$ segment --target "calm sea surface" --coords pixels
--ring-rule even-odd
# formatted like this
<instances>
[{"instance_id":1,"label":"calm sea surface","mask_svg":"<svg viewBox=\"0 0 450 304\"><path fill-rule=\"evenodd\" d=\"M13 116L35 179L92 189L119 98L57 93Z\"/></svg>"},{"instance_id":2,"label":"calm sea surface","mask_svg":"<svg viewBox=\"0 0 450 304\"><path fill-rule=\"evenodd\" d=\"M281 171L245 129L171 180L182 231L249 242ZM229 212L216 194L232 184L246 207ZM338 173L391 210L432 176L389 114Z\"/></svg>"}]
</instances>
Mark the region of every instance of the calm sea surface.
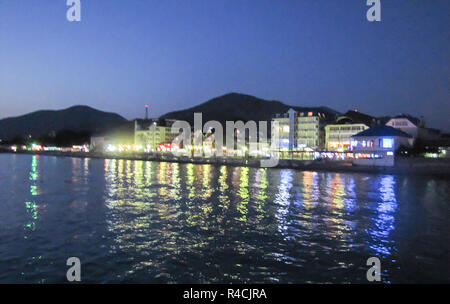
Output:
<instances>
[{"instance_id":1,"label":"calm sea surface","mask_svg":"<svg viewBox=\"0 0 450 304\"><path fill-rule=\"evenodd\" d=\"M114 283L127 282L150 283L270 283L347 282L366 283L367 259L373 255L381 259L382 282L398 283L433 282L449 282L449 226L450 180L427 177L311 172L284 170L119 160L107 160L0 154L0 283L45 283L66 282L66 258L79 257L82 264L81 277L83 282Z\"/></svg>"}]
</instances>

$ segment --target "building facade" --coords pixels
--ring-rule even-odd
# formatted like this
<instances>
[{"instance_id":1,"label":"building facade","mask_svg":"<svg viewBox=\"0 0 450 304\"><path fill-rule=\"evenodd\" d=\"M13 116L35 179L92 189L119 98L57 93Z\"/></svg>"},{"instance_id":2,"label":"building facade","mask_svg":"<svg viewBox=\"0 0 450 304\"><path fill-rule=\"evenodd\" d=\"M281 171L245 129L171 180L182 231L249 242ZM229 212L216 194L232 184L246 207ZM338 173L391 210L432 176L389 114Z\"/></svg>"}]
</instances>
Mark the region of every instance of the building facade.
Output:
<instances>
[{"instance_id":1,"label":"building facade","mask_svg":"<svg viewBox=\"0 0 450 304\"><path fill-rule=\"evenodd\" d=\"M389 126L381 125L377 125L371 128L352 136L351 150L353 151L354 155L353 164L356 165L381 166L393 166L395 162L395 152L400 146L412 147L414 139L409 134Z\"/></svg>"},{"instance_id":2,"label":"building facade","mask_svg":"<svg viewBox=\"0 0 450 304\"><path fill-rule=\"evenodd\" d=\"M400 130L410 135L415 139L420 139L426 141L432 141L439 140L441 137L440 131L435 129L426 128L424 120L408 115L401 115L390 119L385 125L390 126Z\"/></svg>"},{"instance_id":3,"label":"building facade","mask_svg":"<svg viewBox=\"0 0 450 304\"><path fill-rule=\"evenodd\" d=\"M352 137L354 135L369 128L370 127L362 123L354 123L352 124L330 124L325 127L325 146L326 150L331 151L346 151L350 150Z\"/></svg>"},{"instance_id":4,"label":"building facade","mask_svg":"<svg viewBox=\"0 0 450 304\"><path fill-rule=\"evenodd\" d=\"M342 115L337 117L335 122L332 124L328 124L325 128L325 149L328 151L337 151L342 152L350 150L351 144L351 137L356 134L369 128L374 125L378 123L376 118L360 112L357 110L351 110Z\"/></svg>"},{"instance_id":5,"label":"building facade","mask_svg":"<svg viewBox=\"0 0 450 304\"><path fill-rule=\"evenodd\" d=\"M402 115L390 119L386 124L386 125L400 130L410 135L414 138L418 138L419 136L420 130L423 126L423 125L422 121L417 118L407 115Z\"/></svg>"},{"instance_id":6,"label":"building facade","mask_svg":"<svg viewBox=\"0 0 450 304\"><path fill-rule=\"evenodd\" d=\"M143 150L146 152L152 152L159 151L158 147L161 145L167 146L167 144L171 144L174 139L179 133L171 133L171 127L175 120L163 119L137 119L135 122L135 145L137 150Z\"/></svg>"},{"instance_id":7,"label":"building facade","mask_svg":"<svg viewBox=\"0 0 450 304\"><path fill-rule=\"evenodd\" d=\"M293 134L290 133L292 120L288 111L287 113L277 114L272 118L271 131L272 136L272 140L276 140L273 135L277 132L279 137L277 138L278 142L277 146L278 146L279 150L284 150L286 151L293 148ZM277 122L278 126L274 126L273 122ZM291 117L293 115L291 112ZM277 128L277 130L274 129Z\"/></svg>"},{"instance_id":8,"label":"building facade","mask_svg":"<svg viewBox=\"0 0 450 304\"><path fill-rule=\"evenodd\" d=\"M300 149L309 148L314 150L318 150L323 149L324 145L324 136L325 134L323 124L323 118L320 116L311 114L310 116L300 116L297 118L296 133L296 140L297 148Z\"/></svg>"},{"instance_id":9,"label":"building facade","mask_svg":"<svg viewBox=\"0 0 450 304\"><path fill-rule=\"evenodd\" d=\"M310 111L298 112L292 109L291 108L288 112L276 115L272 118L272 122L278 122L278 132L279 148L281 151L286 150L295 150L299 151L310 150L318 150L323 149L325 141L325 135L324 131L325 119L326 117L324 113L315 111ZM273 135L275 126L272 123L272 133Z\"/></svg>"}]
</instances>

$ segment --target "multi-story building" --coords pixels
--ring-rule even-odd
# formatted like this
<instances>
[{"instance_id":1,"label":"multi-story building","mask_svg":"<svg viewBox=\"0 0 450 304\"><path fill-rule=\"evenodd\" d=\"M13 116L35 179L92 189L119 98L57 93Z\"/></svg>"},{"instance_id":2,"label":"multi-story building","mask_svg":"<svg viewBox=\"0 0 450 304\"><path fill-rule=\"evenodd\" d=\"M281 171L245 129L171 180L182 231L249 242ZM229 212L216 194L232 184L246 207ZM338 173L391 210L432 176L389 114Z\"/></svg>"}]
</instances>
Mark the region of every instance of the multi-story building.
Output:
<instances>
[{"instance_id":1,"label":"multi-story building","mask_svg":"<svg viewBox=\"0 0 450 304\"><path fill-rule=\"evenodd\" d=\"M371 126L377 124L378 120L371 116L361 113L356 110L352 110L354 111L349 111L343 115L339 116L333 124L328 124L325 128L325 149L329 151L346 151L350 149L351 145L351 140L352 136L358 133L367 129Z\"/></svg>"},{"instance_id":2,"label":"multi-story building","mask_svg":"<svg viewBox=\"0 0 450 304\"><path fill-rule=\"evenodd\" d=\"M297 117L296 134L296 143L298 149L308 148L316 150L324 148L324 131L323 124L324 120L321 113L314 115L312 111L307 113L308 116L301 116ZM299 115L304 114L303 112Z\"/></svg>"},{"instance_id":3,"label":"multi-story building","mask_svg":"<svg viewBox=\"0 0 450 304\"><path fill-rule=\"evenodd\" d=\"M326 114L321 112L313 111L306 111L298 112L291 108L287 113L277 114L272 118L272 122L278 122L278 130L279 150L294 150L301 151L307 149L319 150L323 148L324 144L324 127L326 119ZM272 123L272 134L274 134L274 126Z\"/></svg>"},{"instance_id":4,"label":"multi-story building","mask_svg":"<svg viewBox=\"0 0 450 304\"><path fill-rule=\"evenodd\" d=\"M423 141L432 141L439 140L441 137L440 131L434 129L426 128L424 120L420 118L421 119L408 115L403 114L390 119L385 125L390 126L400 130L410 135L415 139L419 139Z\"/></svg>"},{"instance_id":5,"label":"multi-story building","mask_svg":"<svg viewBox=\"0 0 450 304\"><path fill-rule=\"evenodd\" d=\"M362 124L330 124L325 127L325 131L326 137L325 135L326 149L329 151L345 151L349 150L351 143L351 137L356 134L369 128L369 126Z\"/></svg>"},{"instance_id":6,"label":"multi-story building","mask_svg":"<svg viewBox=\"0 0 450 304\"><path fill-rule=\"evenodd\" d=\"M418 138L419 136L419 132L420 128L424 127L423 121L417 118L413 117L409 115L400 115L390 119L386 124L386 125L400 130L410 135L414 138Z\"/></svg>"},{"instance_id":7,"label":"multi-story building","mask_svg":"<svg viewBox=\"0 0 450 304\"><path fill-rule=\"evenodd\" d=\"M166 144L171 144L174 139L178 134L171 132L171 127L175 120L165 119L137 119L135 122L135 146L139 148L140 147L148 152L153 151L157 151L159 145Z\"/></svg>"},{"instance_id":8,"label":"multi-story building","mask_svg":"<svg viewBox=\"0 0 450 304\"><path fill-rule=\"evenodd\" d=\"M272 140L274 140L274 136L275 132L278 131L278 146L280 150L288 150L293 148L293 137L290 131L291 127L290 120L289 110L287 113L277 114L272 118L272 122L277 122L278 124L277 131L273 123L271 127Z\"/></svg>"}]
</instances>

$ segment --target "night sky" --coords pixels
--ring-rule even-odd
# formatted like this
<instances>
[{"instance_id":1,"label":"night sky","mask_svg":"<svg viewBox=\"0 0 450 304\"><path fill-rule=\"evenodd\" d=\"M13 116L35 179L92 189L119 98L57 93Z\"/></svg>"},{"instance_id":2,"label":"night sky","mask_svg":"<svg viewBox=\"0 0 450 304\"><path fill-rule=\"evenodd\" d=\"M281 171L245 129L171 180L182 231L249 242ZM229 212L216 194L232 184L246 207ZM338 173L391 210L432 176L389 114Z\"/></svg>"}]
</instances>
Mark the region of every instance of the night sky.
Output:
<instances>
[{"instance_id":1,"label":"night sky","mask_svg":"<svg viewBox=\"0 0 450 304\"><path fill-rule=\"evenodd\" d=\"M239 92L266 99L277 99L288 104L301 106L324 105L342 112L356 108L363 112L377 116L404 113L425 117L428 126L450 131L449 109L450 0L382 0L382 21L370 23L366 18L366 0L207 0L203 1L139 0L82 0L81 22L68 22L66 18L66 0L0 0L0 118L19 115L41 109L61 109L77 104L85 104L102 110L116 112L129 119L143 116L145 103L149 103L151 116L158 116L170 111L186 108L228 92Z\"/></svg>"}]
</instances>

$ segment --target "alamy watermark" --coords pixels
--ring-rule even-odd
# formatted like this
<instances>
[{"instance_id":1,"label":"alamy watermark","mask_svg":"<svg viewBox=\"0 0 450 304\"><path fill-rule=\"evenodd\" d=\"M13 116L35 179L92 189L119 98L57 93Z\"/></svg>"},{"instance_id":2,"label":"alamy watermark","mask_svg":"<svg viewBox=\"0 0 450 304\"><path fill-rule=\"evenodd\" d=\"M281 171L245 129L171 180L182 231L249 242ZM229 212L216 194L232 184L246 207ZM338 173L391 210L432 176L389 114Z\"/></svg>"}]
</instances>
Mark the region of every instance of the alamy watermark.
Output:
<instances>
[{"instance_id":1,"label":"alamy watermark","mask_svg":"<svg viewBox=\"0 0 450 304\"><path fill-rule=\"evenodd\" d=\"M81 0L66 0L66 5L69 6L66 15L67 20L70 22L76 21L79 22L81 21ZM371 7L367 10L366 17L369 22L375 22L373 21L381 22L381 0L366 0L366 5Z\"/></svg>"},{"instance_id":2,"label":"alamy watermark","mask_svg":"<svg viewBox=\"0 0 450 304\"><path fill-rule=\"evenodd\" d=\"M175 121L171 127L171 132L177 135L172 142L172 146L179 147L194 147L192 150L192 156L197 157L217 157L228 156L230 152L243 151L244 154L250 155L253 153L258 152L260 156L260 167L272 167L277 166L279 159L279 155L277 151L279 147L279 124L276 120L271 122L272 130L271 139L269 142L268 129L268 123L265 121L254 122L256 121L248 121L244 123L243 121L226 121L225 129L219 121L209 121L203 124L202 113L194 113L194 125L193 132L190 124L185 121ZM203 147L205 134L209 134L209 140L210 148L206 149L196 149L195 147ZM171 152L176 156L181 156L186 155L186 149L178 149Z\"/></svg>"},{"instance_id":3,"label":"alamy watermark","mask_svg":"<svg viewBox=\"0 0 450 304\"><path fill-rule=\"evenodd\" d=\"M66 265L71 266L66 273L66 277L69 282L75 282L73 281L80 282L81 280L81 260L77 257L71 257L67 259ZM366 279L370 282L375 282L373 281L380 282L381 280L381 263L379 258L375 257L370 257L366 263L367 266L371 266L366 273Z\"/></svg>"},{"instance_id":4,"label":"alamy watermark","mask_svg":"<svg viewBox=\"0 0 450 304\"><path fill-rule=\"evenodd\" d=\"M66 264L68 266L72 266L67 270L66 275L66 277L69 282L71 282L75 281L80 282L81 280L81 262L79 258L77 257L71 257L67 259Z\"/></svg>"},{"instance_id":5,"label":"alamy watermark","mask_svg":"<svg viewBox=\"0 0 450 304\"><path fill-rule=\"evenodd\" d=\"M366 4L367 6L371 6L368 10L366 14L366 17L369 22L373 22L375 21L380 22L381 20L381 0L367 0Z\"/></svg>"},{"instance_id":6,"label":"alamy watermark","mask_svg":"<svg viewBox=\"0 0 450 304\"><path fill-rule=\"evenodd\" d=\"M368 270L366 274L366 277L369 282L377 281L377 282L381 281L381 263L379 258L375 257L371 257L367 260L366 264L367 266L371 266Z\"/></svg>"},{"instance_id":7,"label":"alamy watermark","mask_svg":"<svg viewBox=\"0 0 450 304\"><path fill-rule=\"evenodd\" d=\"M68 11L67 9L66 17L69 22L77 21L80 22L81 20L81 1L79 0L66 0L66 5L69 6Z\"/></svg>"}]
</instances>

